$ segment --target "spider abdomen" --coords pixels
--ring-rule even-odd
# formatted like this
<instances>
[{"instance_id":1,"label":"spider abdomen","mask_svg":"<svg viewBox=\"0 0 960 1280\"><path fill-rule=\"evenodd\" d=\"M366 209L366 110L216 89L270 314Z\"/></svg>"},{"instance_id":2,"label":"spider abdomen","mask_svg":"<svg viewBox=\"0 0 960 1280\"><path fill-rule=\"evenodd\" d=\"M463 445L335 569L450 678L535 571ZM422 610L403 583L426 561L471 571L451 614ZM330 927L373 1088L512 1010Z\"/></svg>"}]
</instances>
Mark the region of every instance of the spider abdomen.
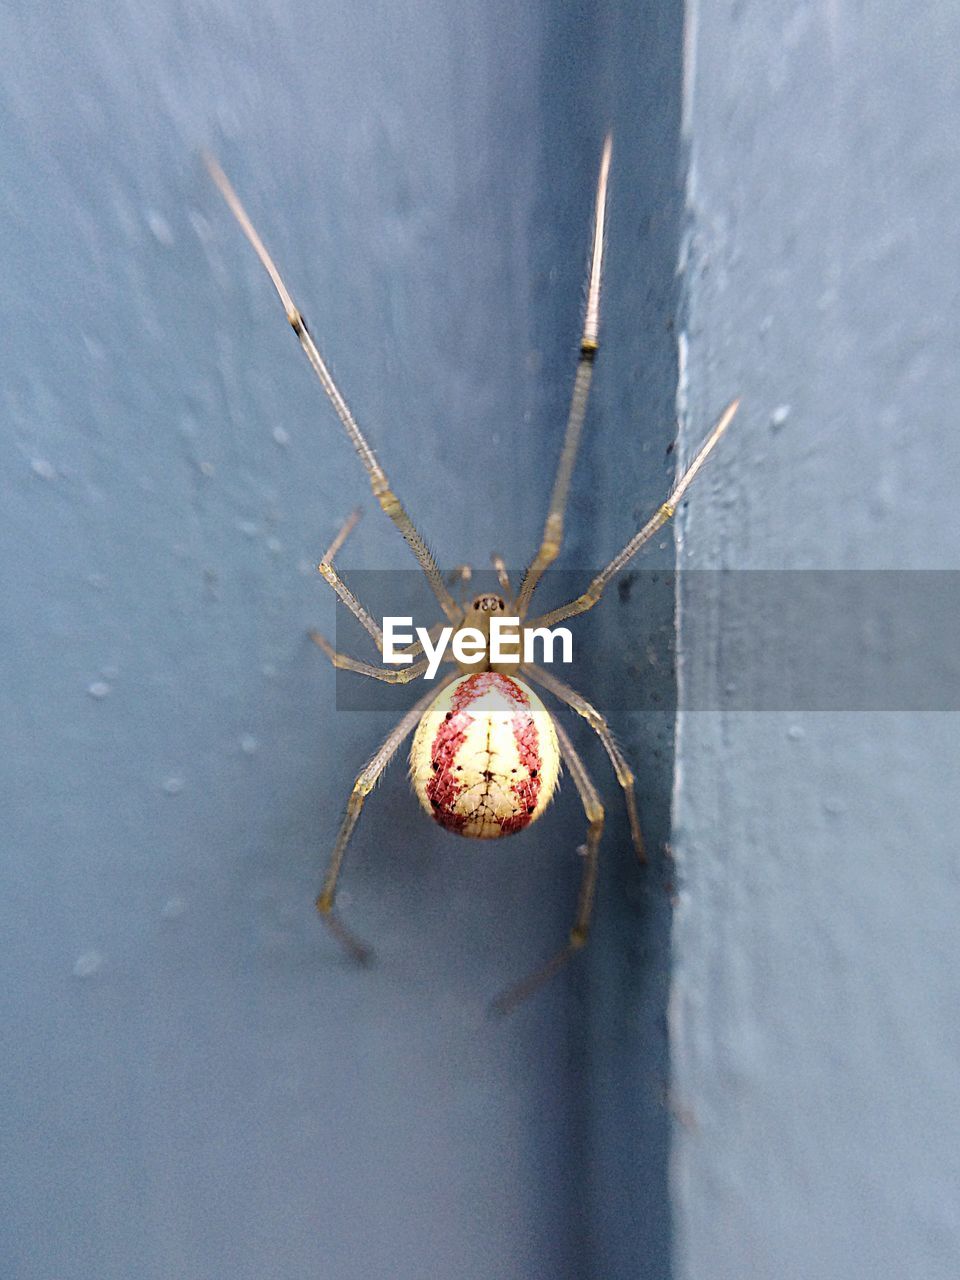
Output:
<instances>
[{"instance_id":1,"label":"spider abdomen","mask_svg":"<svg viewBox=\"0 0 960 1280\"><path fill-rule=\"evenodd\" d=\"M535 821L546 808L555 790L560 764L559 745L550 715L535 693L523 681L497 672L485 671L464 675L441 692L420 721L411 747L410 768L414 788L424 809L441 825L454 833L477 838L494 838L515 833Z\"/></svg>"}]
</instances>

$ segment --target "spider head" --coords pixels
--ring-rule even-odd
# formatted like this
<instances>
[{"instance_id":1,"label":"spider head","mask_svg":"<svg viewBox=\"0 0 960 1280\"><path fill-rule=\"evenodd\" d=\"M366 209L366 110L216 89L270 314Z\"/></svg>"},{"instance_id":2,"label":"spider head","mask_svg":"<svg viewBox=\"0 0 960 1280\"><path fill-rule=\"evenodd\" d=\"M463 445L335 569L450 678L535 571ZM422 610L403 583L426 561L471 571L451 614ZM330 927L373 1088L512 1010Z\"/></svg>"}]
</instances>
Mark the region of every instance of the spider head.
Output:
<instances>
[{"instance_id":1,"label":"spider head","mask_svg":"<svg viewBox=\"0 0 960 1280\"><path fill-rule=\"evenodd\" d=\"M474 598L471 608L476 614L488 614L503 613L506 607L504 599L499 596L491 594L482 594Z\"/></svg>"}]
</instances>

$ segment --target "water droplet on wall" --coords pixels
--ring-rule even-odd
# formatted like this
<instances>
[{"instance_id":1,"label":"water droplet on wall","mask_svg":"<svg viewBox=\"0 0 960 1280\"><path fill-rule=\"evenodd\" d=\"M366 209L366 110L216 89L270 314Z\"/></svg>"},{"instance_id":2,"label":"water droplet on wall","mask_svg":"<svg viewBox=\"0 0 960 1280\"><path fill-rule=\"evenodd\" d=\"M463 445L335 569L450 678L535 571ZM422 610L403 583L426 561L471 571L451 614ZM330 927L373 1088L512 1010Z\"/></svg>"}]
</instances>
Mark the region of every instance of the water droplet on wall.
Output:
<instances>
[{"instance_id":1,"label":"water droplet on wall","mask_svg":"<svg viewBox=\"0 0 960 1280\"><path fill-rule=\"evenodd\" d=\"M157 212L152 210L147 213L147 225L157 241L168 247L174 243L174 237L168 222Z\"/></svg>"},{"instance_id":2,"label":"water droplet on wall","mask_svg":"<svg viewBox=\"0 0 960 1280\"><path fill-rule=\"evenodd\" d=\"M102 968L104 961L103 955L94 949L81 953L73 965L73 975L78 978L87 978L93 976Z\"/></svg>"}]
</instances>

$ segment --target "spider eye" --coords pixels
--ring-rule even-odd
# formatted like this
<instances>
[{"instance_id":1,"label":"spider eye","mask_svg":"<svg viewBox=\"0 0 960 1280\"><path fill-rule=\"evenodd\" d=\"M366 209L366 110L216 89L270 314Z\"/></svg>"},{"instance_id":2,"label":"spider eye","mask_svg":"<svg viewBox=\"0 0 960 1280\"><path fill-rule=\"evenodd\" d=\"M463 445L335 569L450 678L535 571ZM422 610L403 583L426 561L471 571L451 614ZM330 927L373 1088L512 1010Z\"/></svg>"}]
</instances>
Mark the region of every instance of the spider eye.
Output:
<instances>
[{"instance_id":1,"label":"spider eye","mask_svg":"<svg viewBox=\"0 0 960 1280\"><path fill-rule=\"evenodd\" d=\"M476 598L472 606L475 611L486 612L492 612L505 609L505 603L501 598L490 595L485 595Z\"/></svg>"}]
</instances>

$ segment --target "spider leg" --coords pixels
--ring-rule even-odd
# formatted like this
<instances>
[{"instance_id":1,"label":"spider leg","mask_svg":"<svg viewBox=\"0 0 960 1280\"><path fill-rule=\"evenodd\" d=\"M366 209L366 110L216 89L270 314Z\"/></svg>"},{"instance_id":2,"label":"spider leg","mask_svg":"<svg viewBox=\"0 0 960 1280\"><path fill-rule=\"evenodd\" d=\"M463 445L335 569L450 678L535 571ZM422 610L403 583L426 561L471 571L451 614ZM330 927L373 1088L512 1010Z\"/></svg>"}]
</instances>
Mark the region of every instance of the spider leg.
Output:
<instances>
[{"instance_id":1,"label":"spider leg","mask_svg":"<svg viewBox=\"0 0 960 1280\"><path fill-rule=\"evenodd\" d=\"M315 629L308 632L310 640L323 651L335 668L352 671L391 684L406 684L424 674L429 666L429 660L425 658L412 665L398 668L392 667L380 667L366 663L334 650L325 637Z\"/></svg>"},{"instance_id":2,"label":"spider leg","mask_svg":"<svg viewBox=\"0 0 960 1280\"><path fill-rule=\"evenodd\" d=\"M600 739L609 757L624 795L636 857L641 864L646 863L646 853L636 803L633 773L621 751L605 718L588 700L549 672L535 664L524 664L522 669L532 680L548 690L584 718Z\"/></svg>"},{"instance_id":3,"label":"spider leg","mask_svg":"<svg viewBox=\"0 0 960 1280\"><path fill-rule=\"evenodd\" d=\"M362 513L358 507L347 519L318 566L318 570L341 601L357 619L372 638L381 656L383 651L384 639L381 628L339 576L333 566L332 561ZM423 651L423 645L416 640L410 647L397 651L405 657L413 657ZM330 647L317 631L309 631L310 638L329 655ZM430 630L431 639L435 641L444 624L438 622Z\"/></svg>"},{"instance_id":4,"label":"spider leg","mask_svg":"<svg viewBox=\"0 0 960 1280\"><path fill-rule=\"evenodd\" d=\"M382 654L384 643L382 630L373 618L339 576L326 557L318 566L318 570L325 581L332 588L339 599L361 624L373 640L378 650ZM416 645L411 652L418 652L422 646ZM315 639L316 633L311 632L311 638Z\"/></svg>"},{"instance_id":5,"label":"spider leg","mask_svg":"<svg viewBox=\"0 0 960 1280\"><path fill-rule=\"evenodd\" d=\"M667 500L604 569L599 572L581 596L531 621L528 626L549 626L587 611L596 605L613 576L633 558L644 544L673 516L688 487L704 464L708 456L736 414L740 401L736 398L725 409L691 463L673 487Z\"/></svg>"},{"instance_id":6,"label":"spider leg","mask_svg":"<svg viewBox=\"0 0 960 1280\"><path fill-rule=\"evenodd\" d=\"M364 802L404 740L414 728L439 691L455 677L452 673L416 702L389 733L379 749L363 768L355 780L347 805L347 809L337 836L322 889L316 901L316 907L330 930L348 953L362 964L369 958L369 949L354 936L339 919L334 910L337 884L347 846L360 815Z\"/></svg>"},{"instance_id":7,"label":"spider leg","mask_svg":"<svg viewBox=\"0 0 960 1280\"><path fill-rule=\"evenodd\" d=\"M588 939L596 883L599 845L604 825L604 808L594 785L563 727L555 718L554 723L562 754L581 799L588 824L583 870L575 917L567 943L543 966L502 993L492 1004L493 1011L500 1014L508 1013L557 974L572 957L585 946Z\"/></svg>"},{"instance_id":8,"label":"spider leg","mask_svg":"<svg viewBox=\"0 0 960 1280\"><path fill-rule=\"evenodd\" d=\"M315 644L328 656L335 667L352 670L391 683L405 683L426 671L428 664L426 659L415 665L415 668L407 669L403 679L398 680L389 674L383 674L384 669L360 662L336 651L319 631L312 629L307 633L311 641ZM394 650L399 656L412 658L424 649L420 641L416 641L410 647ZM428 631L431 642L435 644L445 624L438 621ZM377 642L382 655L383 638L381 633ZM445 653L442 661L448 661L449 654ZM391 672L395 669L390 667L387 671Z\"/></svg>"},{"instance_id":9,"label":"spider leg","mask_svg":"<svg viewBox=\"0 0 960 1280\"><path fill-rule=\"evenodd\" d=\"M473 571L469 564L462 564L454 567L448 574L446 580L448 587L457 584L461 585L460 602L462 613L466 612L466 605L464 597L466 586L471 582Z\"/></svg>"},{"instance_id":10,"label":"spider leg","mask_svg":"<svg viewBox=\"0 0 960 1280\"><path fill-rule=\"evenodd\" d=\"M373 618L339 576L333 566L333 560L360 517L362 509L356 508L348 517L324 555L318 567L319 572L341 601L357 619L372 638L381 654L383 649L383 636L380 628ZM316 633L310 632L311 637L317 644ZM413 652L418 652L421 646L417 646Z\"/></svg>"},{"instance_id":11,"label":"spider leg","mask_svg":"<svg viewBox=\"0 0 960 1280\"><path fill-rule=\"evenodd\" d=\"M387 476L339 390L281 276L229 180L214 157L205 153L204 158L210 175L273 283L283 305L287 318L366 471L375 497L383 510L394 523L414 553L444 613L450 621L459 621L460 613L444 582L440 571L429 549L396 495L391 490Z\"/></svg>"},{"instance_id":12,"label":"spider leg","mask_svg":"<svg viewBox=\"0 0 960 1280\"><path fill-rule=\"evenodd\" d=\"M322 562L331 566L335 557L343 546L347 538L362 516L362 509L359 505L350 514L344 522L330 546L322 557Z\"/></svg>"},{"instance_id":13,"label":"spider leg","mask_svg":"<svg viewBox=\"0 0 960 1280\"><path fill-rule=\"evenodd\" d=\"M491 558L492 564L497 573L498 580L500 587L508 601L512 598L512 590L508 573L507 572L504 560L501 555L494 553Z\"/></svg>"},{"instance_id":14,"label":"spider leg","mask_svg":"<svg viewBox=\"0 0 960 1280\"><path fill-rule=\"evenodd\" d=\"M517 611L521 620L525 618L535 589L542 575L556 559L562 543L565 510L588 400L594 361L598 350L600 294L601 287L606 197L613 136L608 134L604 142L596 195L593 236L585 318L580 344L579 356L563 445L540 546L523 579L517 601Z\"/></svg>"}]
</instances>

